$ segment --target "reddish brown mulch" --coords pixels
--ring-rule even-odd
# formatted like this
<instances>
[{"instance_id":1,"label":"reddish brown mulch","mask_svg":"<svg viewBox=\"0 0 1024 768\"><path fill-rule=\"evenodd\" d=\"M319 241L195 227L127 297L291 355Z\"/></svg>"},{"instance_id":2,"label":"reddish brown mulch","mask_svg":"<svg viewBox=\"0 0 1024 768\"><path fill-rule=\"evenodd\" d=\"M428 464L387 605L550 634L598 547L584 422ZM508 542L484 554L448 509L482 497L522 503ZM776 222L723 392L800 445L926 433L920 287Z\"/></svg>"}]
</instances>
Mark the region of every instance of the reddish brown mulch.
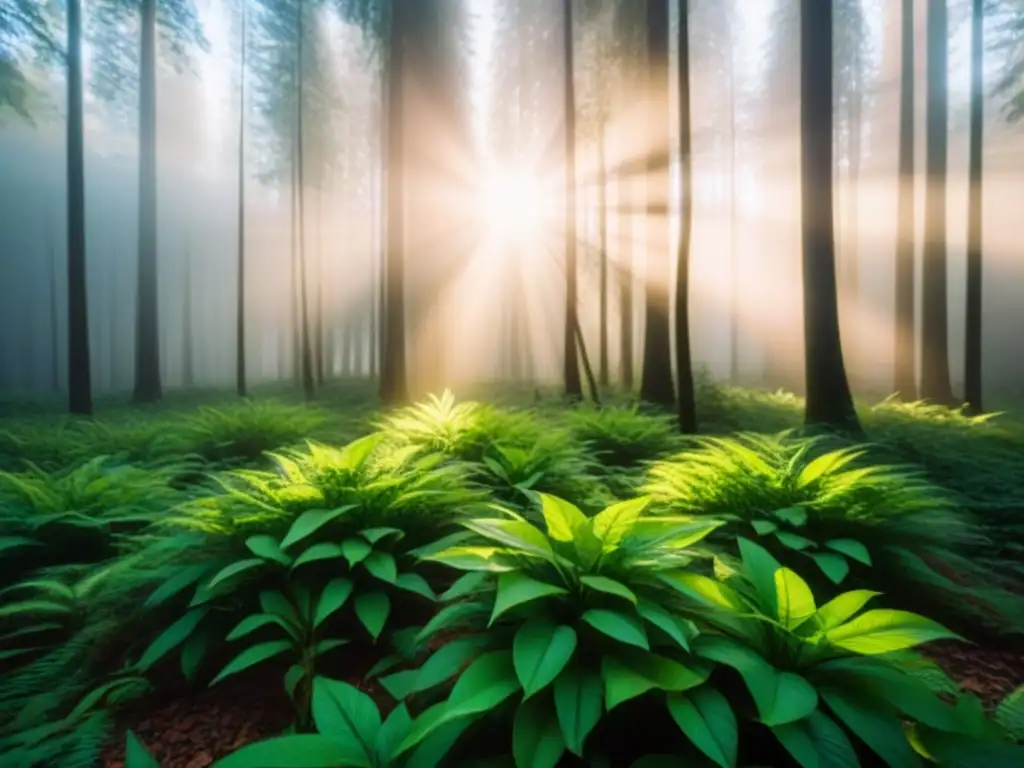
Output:
<instances>
[{"instance_id":1,"label":"reddish brown mulch","mask_svg":"<svg viewBox=\"0 0 1024 768\"><path fill-rule=\"evenodd\" d=\"M279 734L293 722L294 710L284 691L281 673L266 674L223 684L187 698L147 702L137 712L128 712L119 719L116 739L103 753L100 765L104 768L124 768L125 732L131 730L154 756L162 768L205 768L241 746ZM384 711L391 705L386 692L377 686L358 681L349 682L367 692Z\"/></svg>"},{"instance_id":2,"label":"reddish brown mulch","mask_svg":"<svg viewBox=\"0 0 1024 768\"><path fill-rule=\"evenodd\" d=\"M921 649L923 653L941 666L948 675L960 684L961 689L978 697L988 709L994 708L1007 695L1024 683L1024 653L1012 651L987 649L955 642L934 642Z\"/></svg>"}]
</instances>

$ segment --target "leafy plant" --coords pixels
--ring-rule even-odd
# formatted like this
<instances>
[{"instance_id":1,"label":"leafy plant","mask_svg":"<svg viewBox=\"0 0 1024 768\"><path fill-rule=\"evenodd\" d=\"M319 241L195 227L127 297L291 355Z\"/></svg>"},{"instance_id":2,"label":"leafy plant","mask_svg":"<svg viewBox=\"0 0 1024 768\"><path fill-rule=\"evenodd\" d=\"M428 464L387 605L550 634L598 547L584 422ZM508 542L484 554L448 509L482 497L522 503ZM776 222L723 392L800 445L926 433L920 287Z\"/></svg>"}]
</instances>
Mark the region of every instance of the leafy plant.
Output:
<instances>
[{"instance_id":1,"label":"leafy plant","mask_svg":"<svg viewBox=\"0 0 1024 768\"><path fill-rule=\"evenodd\" d=\"M582 757L588 737L605 711L652 690L679 692L700 686L707 679L711 667L688 653L697 627L662 606L663 587L653 577L688 566L695 554L691 549L721 523L704 519L645 516L645 497L615 504L590 519L568 501L540 494L546 533L511 511L496 519L480 518L462 524L488 544L461 543L423 556L467 572L443 597L448 603L418 634L423 643L445 630L459 629L458 636L435 651L419 669L398 671L380 680L397 699L427 691L459 675L447 699L420 716L399 750L402 754L450 723L471 723L507 701L517 700L512 751L518 765L555 765L565 750Z\"/></svg>"},{"instance_id":2,"label":"leafy plant","mask_svg":"<svg viewBox=\"0 0 1024 768\"><path fill-rule=\"evenodd\" d=\"M1024 686L1020 686L1001 701L996 710L995 717L997 721L1011 738L1019 742L1024 742Z\"/></svg>"},{"instance_id":3,"label":"leafy plant","mask_svg":"<svg viewBox=\"0 0 1024 768\"><path fill-rule=\"evenodd\" d=\"M778 557L797 569L811 562L834 584L842 583L851 572L870 583L885 583L894 599L938 609L945 607L964 621L982 621L999 629L1020 629L1018 602L1011 594L997 588L986 572L969 563L969 554L985 540L974 519L957 506L950 494L925 480L919 471L903 467L864 464L865 447L852 447L828 450L825 438L798 438L785 432L775 436L741 435L735 438L703 438L696 447L652 466L643 488L658 508L671 513L704 514L730 522L716 537L727 553L735 552L736 537L754 535Z\"/></svg>"},{"instance_id":4,"label":"leafy plant","mask_svg":"<svg viewBox=\"0 0 1024 768\"><path fill-rule=\"evenodd\" d=\"M563 418L572 436L590 446L598 460L607 467L621 469L632 469L644 462L664 457L677 451L681 446L681 438L670 416L643 411L637 403L629 406L608 406L600 408L579 408L566 411Z\"/></svg>"},{"instance_id":5,"label":"leafy plant","mask_svg":"<svg viewBox=\"0 0 1024 768\"><path fill-rule=\"evenodd\" d=\"M819 608L808 585L793 571L780 565L764 547L741 538L742 571L721 568L717 580L690 571L662 576L663 580L706 610L702 618L717 631L705 631L691 643L695 656L733 669L743 681L753 703L752 717L768 726L800 766L819 766L827 754L836 765L857 765L856 741L864 744L891 766L921 765L920 755L940 759L973 749L986 756L986 765L1014 765L1024 753L1003 742L999 727L985 717L978 700L960 695L952 705L942 700L928 684L902 667L900 652L934 640L956 638L954 634L932 620L904 611L884 609L862 610L878 593L862 590L840 594ZM907 731L904 722L914 723Z\"/></svg>"}]
</instances>

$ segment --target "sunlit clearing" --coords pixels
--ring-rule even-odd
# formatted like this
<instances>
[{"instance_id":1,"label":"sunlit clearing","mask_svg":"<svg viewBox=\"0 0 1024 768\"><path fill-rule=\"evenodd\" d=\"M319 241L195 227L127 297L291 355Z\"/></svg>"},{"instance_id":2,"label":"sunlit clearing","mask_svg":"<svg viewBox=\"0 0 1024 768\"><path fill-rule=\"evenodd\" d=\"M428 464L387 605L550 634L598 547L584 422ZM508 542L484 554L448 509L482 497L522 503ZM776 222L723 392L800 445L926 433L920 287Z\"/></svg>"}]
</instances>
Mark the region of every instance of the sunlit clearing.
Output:
<instances>
[{"instance_id":1,"label":"sunlit clearing","mask_svg":"<svg viewBox=\"0 0 1024 768\"><path fill-rule=\"evenodd\" d=\"M526 242L535 241L551 226L554 214L553 205L557 202L549 185L539 178L526 172L510 170L497 170L487 174L483 182L479 203L484 225L488 234L505 241Z\"/></svg>"}]
</instances>

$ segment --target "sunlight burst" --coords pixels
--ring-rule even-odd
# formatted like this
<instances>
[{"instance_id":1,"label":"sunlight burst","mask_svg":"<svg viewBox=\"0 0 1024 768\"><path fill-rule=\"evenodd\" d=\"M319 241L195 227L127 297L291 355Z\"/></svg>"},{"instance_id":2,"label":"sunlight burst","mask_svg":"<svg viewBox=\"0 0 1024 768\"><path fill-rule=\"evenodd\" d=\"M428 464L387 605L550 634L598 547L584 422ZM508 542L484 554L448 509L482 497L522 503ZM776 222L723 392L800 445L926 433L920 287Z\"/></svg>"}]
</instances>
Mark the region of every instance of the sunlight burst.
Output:
<instances>
[{"instance_id":1,"label":"sunlight burst","mask_svg":"<svg viewBox=\"0 0 1024 768\"><path fill-rule=\"evenodd\" d=\"M486 175L479 201L484 224L488 232L504 240L529 241L538 238L552 221L553 205L556 201L549 186L536 176L525 172L512 170L497 170Z\"/></svg>"}]
</instances>

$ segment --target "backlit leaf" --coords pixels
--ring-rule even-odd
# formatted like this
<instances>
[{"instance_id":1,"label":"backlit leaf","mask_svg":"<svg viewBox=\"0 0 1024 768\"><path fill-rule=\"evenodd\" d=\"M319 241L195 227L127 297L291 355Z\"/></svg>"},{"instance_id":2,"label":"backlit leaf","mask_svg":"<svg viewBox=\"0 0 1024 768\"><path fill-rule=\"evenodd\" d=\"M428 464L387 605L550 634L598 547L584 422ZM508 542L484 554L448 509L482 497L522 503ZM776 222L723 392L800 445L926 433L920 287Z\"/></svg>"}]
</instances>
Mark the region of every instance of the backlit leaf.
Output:
<instances>
[{"instance_id":1,"label":"backlit leaf","mask_svg":"<svg viewBox=\"0 0 1024 768\"><path fill-rule=\"evenodd\" d=\"M594 517L593 522L593 533L607 545L612 546L618 545L630 532L650 502L650 497L640 497L611 505Z\"/></svg>"},{"instance_id":2,"label":"backlit leaf","mask_svg":"<svg viewBox=\"0 0 1024 768\"><path fill-rule=\"evenodd\" d=\"M939 639L963 639L934 621L910 612L884 609L874 609L866 612L842 625L828 631L826 637L833 645L855 653L866 654L878 654L901 650Z\"/></svg>"},{"instance_id":3,"label":"backlit leaf","mask_svg":"<svg viewBox=\"0 0 1024 768\"><path fill-rule=\"evenodd\" d=\"M588 519L576 506L565 500L545 493L540 493L542 512L549 535L552 539L562 542L572 542L577 527L589 525Z\"/></svg>"},{"instance_id":4,"label":"backlit leaf","mask_svg":"<svg viewBox=\"0 0 1024 768\"><path fill-rule=\"evenodd\" d=\"M815 613L816 607L813 595L807 584L794 572L787 568L781 568L775 572L776 598L778 609L778 621L789 630L796 629Z\"/></svg>"},{"instance_id":5,"label":"backlit leaf","mask_svg":"<svg viewBox=\"0 0 1024 768\"><path fill-rule=\"evenodd\" d=\"M550 543L544 534L528 522L521 520L496 520L478 519L464 523L465 527L482 536L506 546L549 559L553 557L553 553Z\"/></svg>"}]
</instances>

